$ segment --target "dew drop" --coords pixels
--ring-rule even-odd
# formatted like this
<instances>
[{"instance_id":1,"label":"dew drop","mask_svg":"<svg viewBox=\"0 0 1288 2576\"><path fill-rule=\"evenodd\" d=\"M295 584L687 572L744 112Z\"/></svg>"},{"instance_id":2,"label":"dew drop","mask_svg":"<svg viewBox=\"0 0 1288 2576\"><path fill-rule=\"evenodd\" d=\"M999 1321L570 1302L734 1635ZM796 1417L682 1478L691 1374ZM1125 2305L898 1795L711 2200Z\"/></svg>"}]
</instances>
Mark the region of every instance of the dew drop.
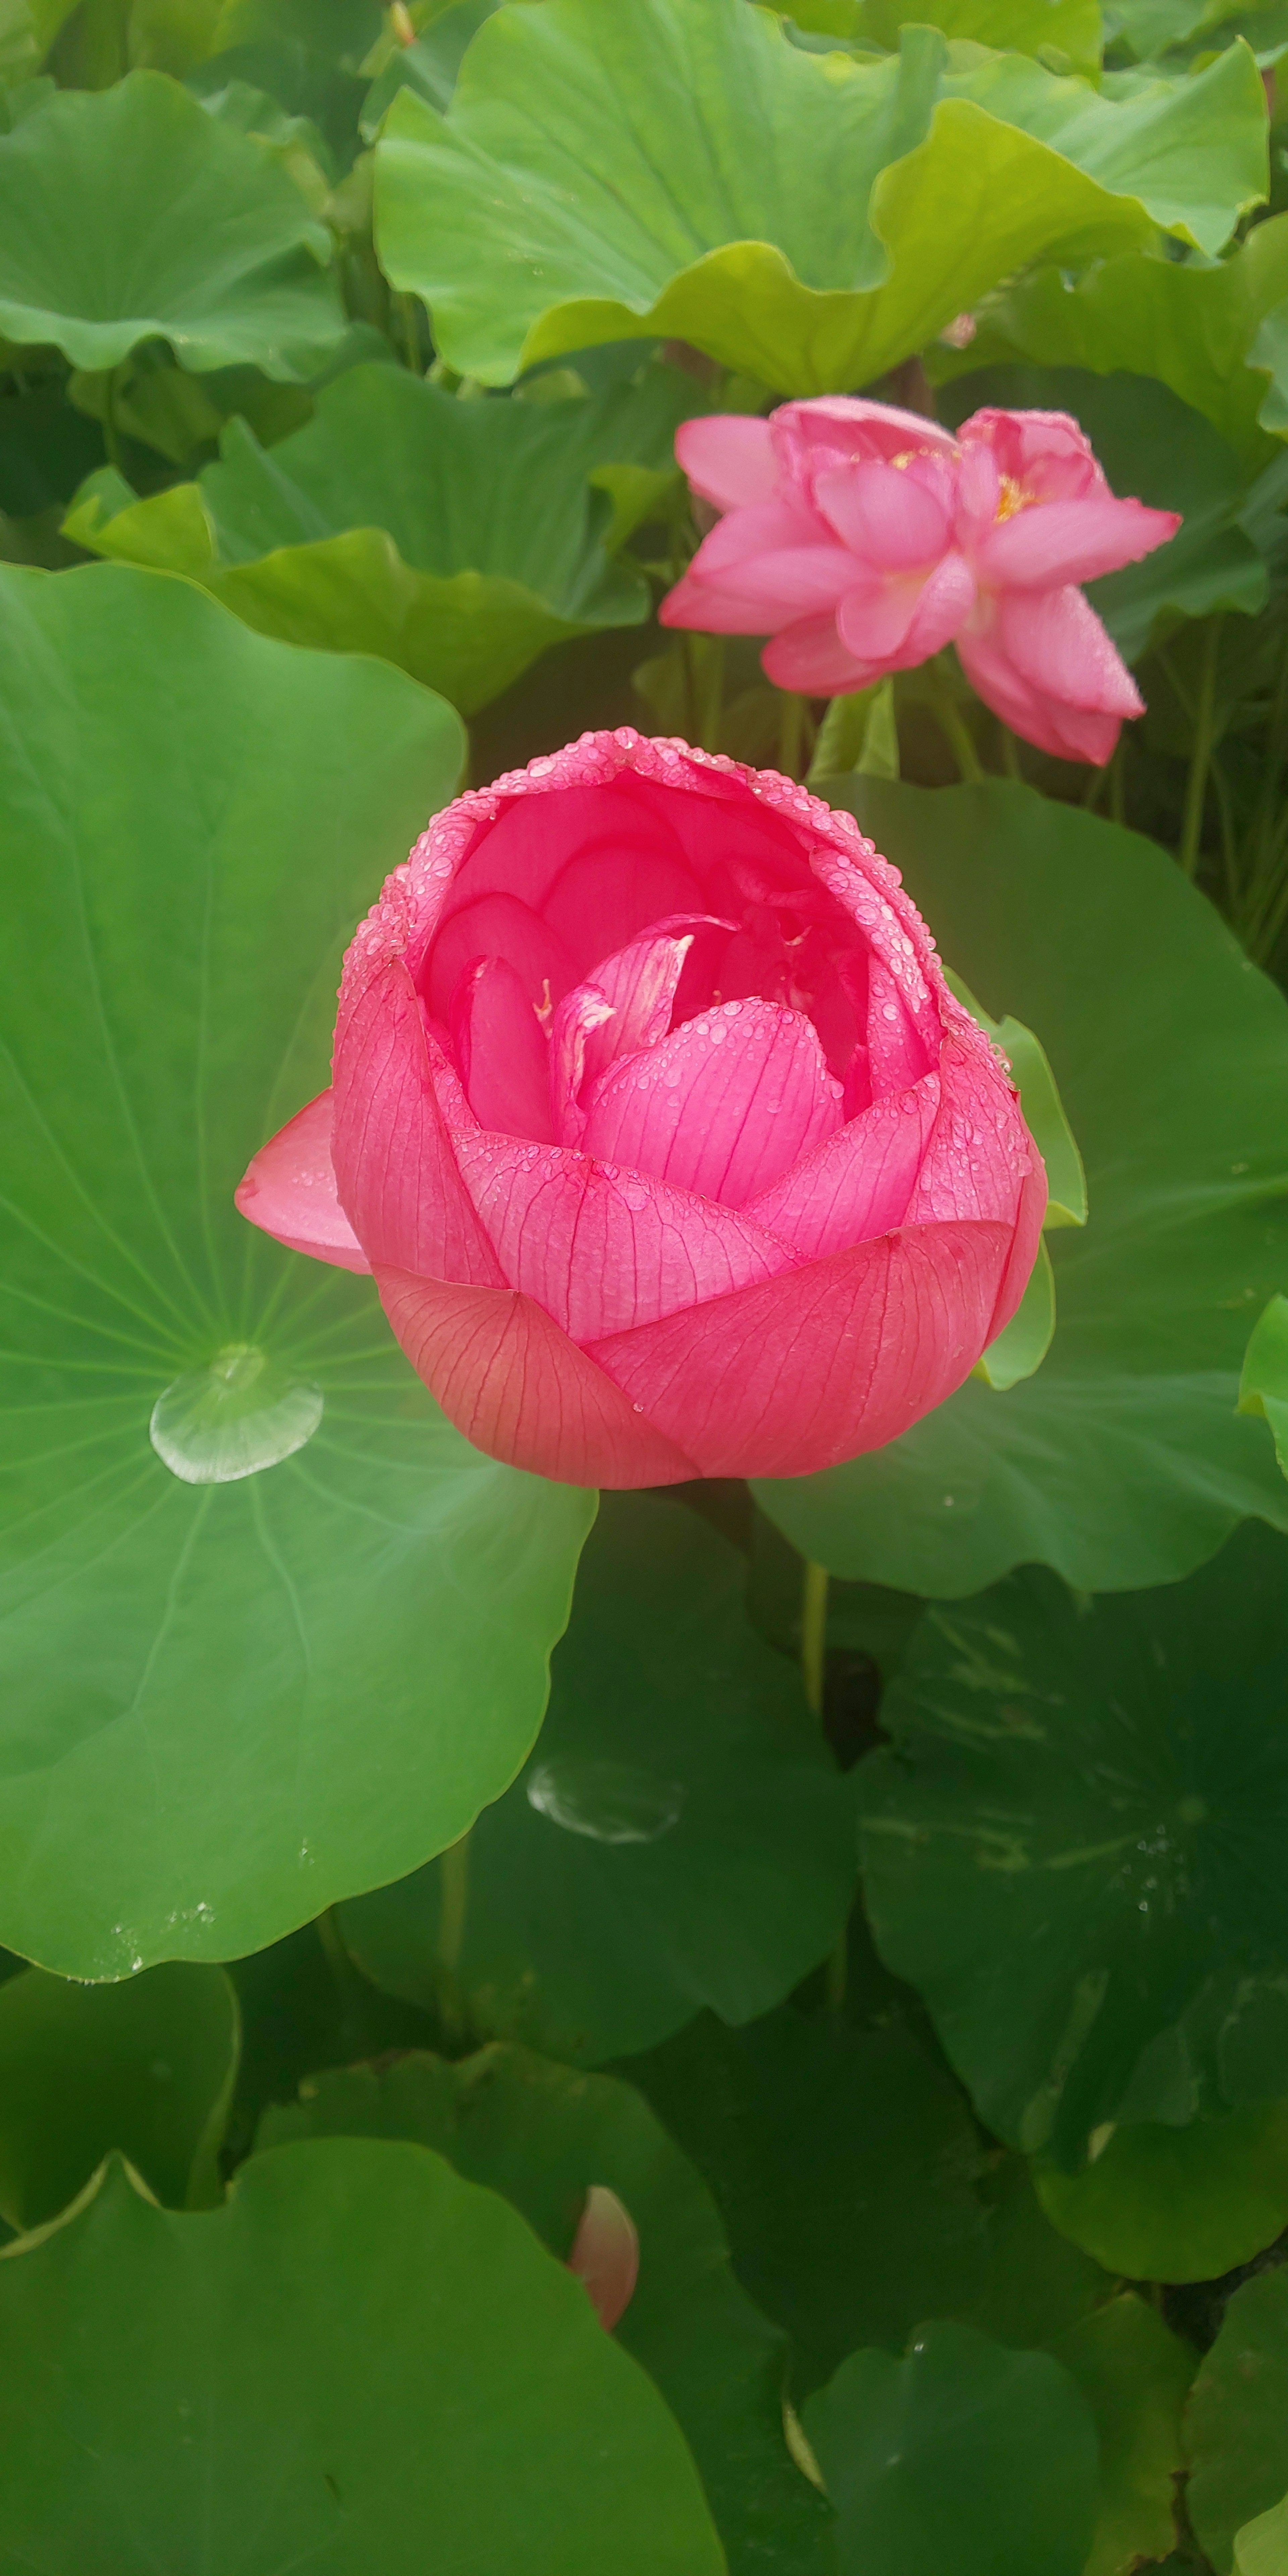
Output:
<instances>
[{"instance_id":1,"label":"dew drop","mask_svg":"<svg viewBox=\"0 0 1288 2576\"><path fill-rule=\"evenodd\" d=\"M171 1472L186 1484L234 1482L276 1464L300 1450L316 1431L324 1410L321 1389L295 1375L252 1344L230 1344L216 1354L208 1366L181 1375L156 1399L149 1425L151 1444Z\"/></svg>"},{"instance_id":2,"label":"dew drop","mask_svg":"<svg viewBox=\"0 0 1288 2576\"><path fill-rule=\"evenodd\" d=\"M565 1757L540 1764L528 1777L526 1792L531 1808L565 1830L608 1845L648 1844L659 1840L677 1823L685 1802L685 1787L633 1764L611 1759Z\"/></svg>"}]
</instances>

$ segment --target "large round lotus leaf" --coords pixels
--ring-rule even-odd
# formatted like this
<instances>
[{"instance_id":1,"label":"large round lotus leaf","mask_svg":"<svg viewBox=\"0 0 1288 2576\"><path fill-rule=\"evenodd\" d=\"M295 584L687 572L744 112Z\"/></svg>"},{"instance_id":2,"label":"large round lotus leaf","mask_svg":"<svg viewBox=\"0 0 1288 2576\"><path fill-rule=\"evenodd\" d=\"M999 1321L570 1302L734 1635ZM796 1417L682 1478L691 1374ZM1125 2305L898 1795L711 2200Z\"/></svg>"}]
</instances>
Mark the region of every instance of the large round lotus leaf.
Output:
<instances>
[{"instance_id":1,"label":"large round lotus leaf","mask_svg":"<svg viewBox=\"0 0 1288 2576\"><path fill-rule=\"evenodd\" d=\"M409 2139L446 2156L459 2173L506 2195L560 2260L567 2260L592 2186L607 2186L627 2209L639 2236L639 2278L614 2334L657 2383L695 2454L734 2576L758 2576L767 2564L791 2569L793 2576L834 2576L830 2515L787 2452L781 2402L787 2339L758 2311L733 2276L719 2218L702 2182L631 2085L586 2075L516 2048L493 2046L458 2064L413 2051L384 2064L335 2070L306 2080L298 2105L269 2111L257 2135L260 2149L305 2137L370 2135Z\"/></svg>"},{"instance_id":2,"label":"large round lotus leaf","mask_svg":"<svg viewBox=\"0 0 1288 2576\"><path fill-rule=\"evenodd\" d=\"M1087 2403L1069 2372L1047 2353L1010 2351L966 2326L935 2322L920 2329L902 2360L874 2350L856 2351L803 2410L804 2425L838 2512L838 2576L985 2576L1082 2576L1093 2534L1097 2478L1097 2440Z\"/></svg>"},{"instance_id":3,"label":"large round lotus leaf","mask_svg":"<svg viewBox=\"0 0 1288 2576\"><path fill-rule=\"evenodd\" d=\"M342 1935L373 1981L420 2004L457 1989L478 2032L519 2037L586 2064L652 2045L708 2004L733 2023L770 2008L825 1955L846 1917L855 1875L853 1787L839 1775L807 1710L797 1673L750 1625L743 1602L745 1560L687 1506L650 1497L606 1496L579 1578L571 1625L554 1661L550 1709L526 1770L476 1824L469 1849L343 1908Z\"/></svg>"},{"instance_id":4,"label":"large round lotus leaf","mask_svg":"<svg viewBox=\"0 0 1288 2576\"><path fill-rule=\"evenodd\" d=\"M484 1460L448 1426L392 1344L369 1282L283 1251L237 1215L231 1192L257 1144L325 1083L339 959L352 926L457 773L461 731L450 709L386 666L303 652L259 638L184 582L120 567L2 572L0 786L7 817L0 975L4 1456L0 1500L0 1939L65 1975L112 1978L162 1956L226 1957L271 1941L333 1900L422 1863L506 1785L533 1739L591 1500Z\"/></svg>"},{"instance_id":5,"label":"large round lotus leaf","mask_svg":"<svg viewBox=\"0 0 1288 2576\"><path fill-rule=\"evenodd\" d=\"M1288 2102L1257 2102L1217 2119L1197 2119L1180 2128L1152 2121L1117 2127L1093 2162L1074 2175L1053 2167L1038 2168L1039 2195L1052 2221L1111 2270L1125 2277L1174 2283L1214 2279L1249 2261L1276 2240L1288 2222Z\"/></svg>"},{"instance_id":6,"label":"large round lotus leaf","mask_svg":"<svg viewBox=\"0 0 1288 2576\"><path fill-rule=\"evenodd\" d=\"M1168 2559L1175 2533L1176 2480L1183 2471L1182 2410L1199 2358L1194 2348L1170 2330L1144 2297L1128 2291L1105 2302L1055 2343L1055 2353L1077 2381L1090 2408L1099 2440L1100 2476L1095 2533L1083 2576L1118 2576L1142 2562Z\"/></svg>"},{"instance_id":7,"label":"large round lotus leaf","mask_svg":"<svg viewBox=\"0 0 1288 2576\"><path fill-rule=\"evenodd\" d=\"M1265 103L1252 55L1235 45L1193 80L1111 100L1020 55L983 53L950 70L944 37L922 26L906 31L901 55L857 60L793 47L779 19L740 0L532 0L489 16L470 45L446 116L406 88L393 102L377 149L376 220L381 262L395 286L420 294L433 310L436 342L455 367L496 384L541 358L632 335L681 337L777 389L805 394L863 384L921 345L989 289L1039 256L1079 258L1150 239L1159 223L1215 252L1266 187Z\"/></svg>"},{"instance_id":8,"label":"large round lotus leaf","mask_svg":"<svg viewBox=\"0 0 1288 2576\"><path fill-rule=\"evenodd\" d=\"M313 222L293 181L252 139L211 116L180 86L160 73L142 70L100 93L67 91L51 98L0 140L0 331L16 343L53 342L81 369L112 369L141 341L161 337L196 371L247 361L278 377L305 371L341 339L348 325L334 282L322 270L330 251L326 229Z\"/></svg>"},{"instance_id":9,"label":"large round lotus leaf","mask_svg":"<svg viewBox=\"0 0 1288 2576\"><path fill-rule=\"evenodd\" d=\"M1288 2269L1279 2266L1237 2288L1228 2303L1219 2333L1197 2376L1187 2413L1186 2436L1191 2475L1186 2490L1186 2508L1199 2543L1220 2576L1227 2576L1234 2560L1235 2539L1244 2525L1279 2504L1288 2485ZM1262 2576L1254 2566L1247 2576Z\"/></svg>"},{"instance_id":10,"label":"large round lotus leaf","mask_svg":"<svg viewBox=\"0 0 1288 2576\"><path fill-rule=\"evenodd\" d=\"M1235 1412L1250 1325L1288 1276L1288 1007L1161 848L1113 825L1010 784L931 792L868 780L828 784L901 869L946 958L995 1017L1010 1011L1041 1037L1087 1169L1089 1224L1048 1235L1058 1298L1055 1341L1036 1375L1000 1395L974 1379L896 1443L818 1476L757 1485L758 1499L803 1552L841 1574L948 1598L978 1591L1016 1563L1047 1561L1075 1585L1098 1592L1174 1581L1212 1554L1240 1516L1257 1514L1288 1529L1288 1494L1264 1425Z\"/></svg>"},{"instance_id":11,"label":"large round lotus leaf","mask_svg":"<svg viewBox=\"0 0 1288 2576\"><path fill-rule=\"evenodd\" d=\"M1047 2343L1074 2327L1110 2286L1105 2273L1044 2220L1023 2159L985 2154L961 2091L904 2027L884 2026L857 2031L835 2013L812 2019L788 2005L743 2031L724 2031L706 2015L656 2050L623 2066L705 2178L720 2207L739 2275L755 2299L792 2337L794 2391L814 2390L860 2344L901 2349L917 2323L933 2314L973 2323L1015 2344Z\"/></svg>"},{"instance_id":12,"label":"large round lotus leaf","mask_svg":"<svg viewBox=\"0 0 1288 2576\"><path fill-rule=\"evenodd\" d=\"M919 1989L988 2126L1002 2136L1076 2166L1106 2121L1185 2123L1197 2112L1288 2093L1288 1885L1282 1859L1288 1823L1288 1649L1283 1622L1288 1546L1252 1525L1186 1585L1080 1603L1044 1570L1027 1568L972 1602L928 1611L882 1711L895 1742L860 1765L866 1903L882 1956Z\"/></svg>"},{"instance_id":13,"label":"large round lotus leaf","mask_svg":"<svg viewBox=\"0 0 1288 2576\"><path fill-rule=\"evenodd\" d=\"M239 2017L236 1992L221 1967L173 1961L116 1984L80 1985L32 1968L0 1985L0 2215L19 2229L42 2224L67 2205L113 2147L126 2154L156 2198L174 2206L198 2206L221 2196L217 2161L238 2067Z\"/></svg>"},{"instance_id":14,"label":"large round lotus leaf","mask_svg":"<svg viewBox=\"0 0 1288 2576\"><path fill-rule=\"evenodd\" d=\"M601 2328L581 2285L544 2251L517 2212L419 2145L332 2137L252 2158L219 2211L179 2214L152 2206L115 2162L62 2223L0 2256L0 2357L7 2393L0 2447L5 2549L14 2565L55 2575L194 2576L207 2569L270 2576L313 2565L344 2576L466 2576L512 2568L540 2576L719 2576L724 2563L695 2469L673 2420L645 2375Z\"/></svg>"},{"instance_id":15,"label":"large round lotus leaf","mask_svg":"<svg viewBox=\"0 0 1288 2576\"><path fill-rule=\"evenodd\" d=\"M92 477L65 523L66 533L100 555L191 573L258 630L331 649L378 651L471 713L510 684L547 646L597 628L641 623L651 604L644 576L611 563L605 548L612 507L587 479L596 469L624 467L650 481L670 470L676 426L702 403L692 379L673 368L649 367L638 383L567 401L462 402L396 365L366 364L349 369L318 396L316 415L305 427L265 448L239 418L223 432L221 457L191 483L139 500L111 470Z\"/></svg>"}]
</instances>

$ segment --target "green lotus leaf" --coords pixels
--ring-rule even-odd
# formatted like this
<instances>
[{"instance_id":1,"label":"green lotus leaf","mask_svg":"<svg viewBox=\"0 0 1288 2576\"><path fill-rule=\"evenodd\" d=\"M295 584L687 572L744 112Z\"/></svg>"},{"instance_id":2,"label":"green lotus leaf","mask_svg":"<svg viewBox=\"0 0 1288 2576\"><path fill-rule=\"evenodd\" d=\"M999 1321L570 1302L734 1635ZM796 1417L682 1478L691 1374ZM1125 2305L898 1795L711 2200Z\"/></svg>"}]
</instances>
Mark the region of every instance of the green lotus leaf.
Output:
<instances>
[{"instance_id":1,"label":"green lotus leaf","mask_svg":"<svg viewBox=\"0 0 1288 2576\"><path fill-rule=\"evenodd\" d=\"M1159 248L1136 248L1095 262L1075 281L1053 267L1041 267L986 301L974 339L959 352L940 346L929 353L929 372L939 381L991 364L1020 361L1155 378L1214 424L1252 471L1282 452L1273 434L1288 430L1288 344L1281 344L1281 311L1288 302L1288 213L1257 224L1227 260L1210 265L1169 260Z\"/></svg>"},{"instance_id":2,"label":"green lotus leaf","mask_svg":"<svg viewBox=\"0 0 1288 2576\"><path fill-rule=\"evenodd\" d=\"M1089 2408L1071 2373L1047 2353L1008 2351L974 2328L938 2322L921 2327L902 2360L874 2350L855 2352L803 2410L803 2422L838 2514L837 2554L840 2576L944 2576L1033 2576L1082 2576L1093 2536L1097 2485L1097 2439Z\"/></svg>"},{"instance_id":3,"label":"green lotus leaf","mask_svg":"<svg viewBox=\"0 0 1288 2576\"><path fill-rule=\"evenodd\" d=\"M16 344L53 342L81 369L113 368L141 341L163 337L194 372L246 361L281 379L312 373L348 328L334 281L325 271L331 238L310 216L295 184L259 145L206 113L184 89L158 72L138 71L103 93L60 92L0 140L0 331Z\"/></svg>"},{"instance_id":4,"label":"green lotus leaf","mask_svg":"<svg viewBox=\"0 0 1288 2576\"><path fill-rule=\"evenodd\" d=\"M1275 2240L1288 2222L1288 2104L1255 2103L1219 2119L1201 2119L1179 2129L1152 2122L1116 2128L1094 2160L1076 2175L1039 2167L1036 2186L1051 2220L1111 2270L1130 2278L1183 2282L1215 2278L1251 2260Z\"/></svg>"},{"instance_id":5,"label":"green lotus leaf","mask_svg":"<svg viewBox=\"0 0 1288 2576\"><path fill-rule=\"evenodd\" d=\"M601 2328L584 2292L500 2195L476 2187L423 2147L369 2138L325 2138L251 2158L221 2209L185 2214L157 2208L113 2161L63 2220L0 2256L0 2346L9 2393L2 2445L6 2548L18 2564L142 2576L196 2562L263 2576L312 2561L342 2576L423 2576L428 2544L442 2576L522 2566L527 2576L720 2576L724 2561L693 2464L674 2421L643 2371Z\"/></svg>"},{"instance_id":6,"label":"green lotus leaf","mask_svg":"<svg viewBox=\"0 0 1288 2576\"><path fill-rule=\"evenodd\" d=\"M1236 2535L1234 2549L1234 2576L1284 2576L1288 2566L1288 2495L1280 2503L1244 2526Z\"/></svg>"},{"instance_id":7,"label":"green lotus leaf","mask_svg":"<svg viewBox=\"0 0 1288 2576\"><path fill-rule=\"evenodd\" d=\"M370 1283L281 1250L237 1215L231 1194L253 1150L325 1084L339 960L354 923L457 775L462 733L452 710L386 666L304 653L256 636L185 581L96 565L61 576L3 569L5 935L0 1004L4 1193L0 1389L7 1423L0 1506L0 1938L62 1974L110 1979L162 1957L228 1957L273 1940L335 1899L414 1867L455 1837L512 1776L535 1735L592 1498L497 1467L451 1431L391 1342Z\"/></svg>"},{"instance_id":8,"label":"green lotus leaf","mask_svg":"<svg viewBox=\"0 0 1288 2576\"><path fill-rule=\"evenodd\" d=\"M973 410L984 405L1066 411L1078 419L1114 491L1182 514L1182 527L1149 557L1088 585L1086 593L1123 655L1133 663L1181 618L1232 610L1254 616L1266 603L1268 584L1263 557L1236 519L1248 496L1239 458L1210 422L1155 380L1119 372L1100 377L1086 369L998 366L953 381L940 396L940 415L954 428Z\"/></svg>"},{"instance_id":9,"label":"green lotus leaf","mask_svg":"<svg viewBox=\"0 0 1288 2576\"><path fill-rule=\"evenodd\" d=\"M206 2205L222 2197L217 2162L238 2067L239 2017L236 1994L224 1970L211 1964L166 1963L116 1985L80 1986L31 1968L0 1985L0 2213L15 2228L31 2228L51 2219L80 2191L110 2149L120 2148L158 2199L175 2207Z\"/></svg>"},{"instance_id":10,"label":"green lotus leaf","mask_svg":"<svg viewBox=\"0 0 1288 2576\"><path fill-rule=\"evenodd\" d=\"M265 451L240 419L224 429L220 458L191 483L139 501L111 470L92 477L67 518L67 532L86 548L116 559L186 571L259 630L301 643L380 654L471 713L505 688L549 645L600 628L642 622L651 599L643 575L613 565L603 547L612 508L587 477L612 465L670 468L676 426L702 403L694 382L672 369L648 368L639 380L586 400L461 402L396 366L355 365L320 393L314 420Z\"/></svg>"},{"instance_id":11,"label":"green lotus leaf","mask_svg":"<svg viewBox=\"0 0 1288 2576\"><path fill-rule=\"evenodd\" d=\"M1099 0L930 0L919 14L911 0L853 0L853 26L844 32L897 49L904 25L932 23L951 39L968 40L998 51L1030 55L1094 77L1098 72L1104 40Z\"/></svg>"},{"instance_id":12,"label":"green lotus leaf","mask_svg":"<svg viewBox=\"0 0 1288 2576\"><path fill-rule=\"evenodd\" d=\"M705 2015L657 2049L621 2065L707 2182L719 2206L740 2278L762 2309L792 2336L794 2394L817 2389L857 2345L875 2344L898 2352L922 2318L947 2315L1017 2344L1050 2343L1075 2327L1111 2286L1105 2273L1043 2218L1023 2158L985 2153L962 2094L886 1998L879 2023L860 2030L835 2014L812 2019L789 2005L742 2030L728 2031Z\"/></svg>"},{"instance_id":13,"label":"green lotus leaf","mask_svg":"<svg viewBox=\"0 0 1288 2576\"><path fill-rule=\"evenodd\" d=\"M1248 2555L1243 2526L1281 2504L1288 2479L1288 2272L1279 2266L1236 2287L1225 2308L1219 2332L1198 2373L1187 2412L1186 2438L1190 2475L1186 2490L1186 2509L1200 2545L1219 2576L1228 2576L1235 2560L1236 2534ZM1246 2576L1264 2575L1253 2556ZM1264 2576L1277 2564L1267 2547Z\"/></svg>"},{"instance_id":14,"label":"green lotus leaf","mask_svg":"<svg viewBox=\"0 0 1288 2576\"><path fill-rule=\"evenodd\" d=\"M375 223L386 274L431 306L437 343L454 367L497 384L544 357L631 335L680 337L766 384L798 395L851 387L877 377L1013 272L1039 257L1079 259L1151 239L1159 223L1214 252L1265 187L1265 103L1252 55L1237 47L1187 85L1160 83L1118 102L1023 58L964 48L952 65L937 29L907 29L899 57L859 60L794 47L779 20L741 0L640 0L606 11L593 0L529 0L491 15L470 45L446 116L406 89L392 103L378 149Z\"/></svg>"},{"instance_id":15,"label":"green lotus leaf","mask_svg":"<svg viewBox=\"0 0 1288 2576\"><path fill-rule=\"evenodd\" d=\"M607 2186L627 2209L640 2239L640 2277L614 2337L650 2374L675 2416L696 2458L734 2576L757 2576L767 2562L790 2566L794 2576L832 2576L831 2516L789 2456L784 2436L782 2395L787 2339L767 2322L734 2278L717 2212L701 2181L631 2086L605 2077L584 2075L518 2048L494 2046L456 2064L412 2052L382 2066L337 2070L307 2079L298 2105L270 2110L258 2131L258 2148L323 2136L378 2136L408 2139L443 2154L464 2177L501 2193L517 2207L558 2260L567 2260L591 2186Z\"/></svg>"},{"instance_id":16,"label":"green lotus leaf","mask_svg":"<svg viewBox=\"0 0 1288 2576\"><path fill-rule=\"evenodd\" d=\"M709 2004L731 2023L765 2012L824 1957L844 1921L854 1883L853 1798L808 1715L797 1672L751 1628L742 1599L746 1571L738 1550L684 1505L654 1498L608 1495L583 1562L570 1629L554 1661L550 1710L525 1770L473 1829L464 1906L453 1875L459 1855L342 1908L343 1940L375 1983L424 2005L456 1988L479 2032L518 2037L585 2064L651 2045Z\"/></svg>"},{"instance_id":17,"label":"green lotus leaf","mask_svg":"<svg viewBox=\"0 0 1288 2576\"><path fill-rule=\"evenodd\" d=\"M928 1610L882 1709L895 1743L859 1766L866 1903L882 1958L925 1997L946 2050L994 2132L1075 2170L1102 2146L1107 2122L1171 2124L1288 2094L1288 1902L1279 1855L1288 1814L1288 1752L1278 1720L1287 1668L1281 1614L1288 1555L1283 1539L1251 1524L1186 1585L1079 1603L1045 1569L1027 1568L973 1601ZM1156 2158L1152 2248L1181 2217L1183 2174L1207 2152L1199 2142L1176 2150L1172 2184L1165 2141L1113 2148L1104 2193ZM1282 2155L1274 2122L1256 2155L1245 2135L1244 2190L1260 2178L1259 2226L1268 2213L1266 2168ZM1126 2246L1106 2221L1072 2229L1106 2261ZM1062 2208L1100 2207L1095 2162ZM1226 2174L1239 2172L1238 2141L1227 2141ZM1210 2142L1216 2193L1221 2139ZM1204 2224L1226 2225L1215 2206Z\"/></svg>"},{"instance_id":18,"label":"green lotus leaf","mask_svg":"<svg viewBox=\"0 0 1288 2576\"><path fill-rule=\"evenodd\" d=\"M1091 2411L1099 2442L1100 2482L1095 2532L1083 2576L1117 2576L1141 2560L1167 2559L1174 2543L1176 2481L1183 2472L1182 2409L1199 2360L1194 2348L1172 2332L1145 2298L1129 2291L1107 2301L1056 2342L1055 2353L1076 2380Z\"/></svg>"},{"instance_id":19,"label":"green lotus leaf","mask_svg":"<svg viewBox=\"0 0 1288 2576\"><path fill-rule=\"evenodd\" d=\"M1106 822L1008 783L930 792L865 779L832 781L824 792L853 809L904 876L948 960L994 1015L1010 1011L1041 1036L1087 1170L1089 1224L1046 1237L1056 1281L1057 1331L1040 1371L1001 1396L972 1382L891 1446L815 1477L757 1485L757 1498L802 1552L838 1573L942 1597L977 1592L1015 1563L1046 1561L1088 1591L1172 1582L1211 1555L1241 1516L1255 1514L1288 1529L1288 1498L1263 1426L1234 1410L1250 1320L1288 1275L1288 1009L1161 848Z\"/></svg>"},{"instance_id":20,"label":"green lotus leaf","mask_svg":"<svg viewBox=\"0 0 1288 2576\"><path fill-rule=\"evenodd\" d=\"M1264 1418L1270 1427L1280 1468L1288 1477L1288 1299L1276 1293L1255 1325L1245 1354L1237 1402L1241 1413Z\"/></svg>"}]
</instances>

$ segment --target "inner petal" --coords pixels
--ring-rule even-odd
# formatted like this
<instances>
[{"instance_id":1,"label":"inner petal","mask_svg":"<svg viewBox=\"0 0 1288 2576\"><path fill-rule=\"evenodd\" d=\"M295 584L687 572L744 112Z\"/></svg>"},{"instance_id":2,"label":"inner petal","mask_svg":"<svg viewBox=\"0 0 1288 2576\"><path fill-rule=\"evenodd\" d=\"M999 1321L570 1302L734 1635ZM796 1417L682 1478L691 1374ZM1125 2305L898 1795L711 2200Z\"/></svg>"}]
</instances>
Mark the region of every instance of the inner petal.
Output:
<instances>
[{"instance_id":1,"label":"inner petal","mask_svg":"<svg viewBox=\"0 0 1288 2576\"><path fill-rule=\"evenodd\" d=\"M589 1096L583 1150L597 1159L631 1166L737 1208L766 1189L803 1154L841 1124L842 1087L828 1072L816 1031L802 1013L752 997L726 1003L675 1029L645 1054L621 1058L601 1079Z\"/></svg>"},{"instance_id":2,"label":"inner petal","mask_svg":"<svg viewBox=\"0 0 1288 2576\"><path fill-rule=\"evenodd\" d=\"M532 1004L541 1004L548 988L549 998L557 1000L575 979L574 964L559 936L528 904L509 893L489 893L447 918L435 939L422 982L431 1017L446 1023L460 977L470 963L482 957L505 959L515 969Z\"/></svg>"},{"instance_id":3,"label":"inner petal","mask_svg":"<svg viewBox=\"0 0 1288 2576\"><path fill-rule=\"evenodd\" d=\"M473 961L461 977L451 1003L451 1036L468 1102L483 1129L547 1142L555 1142L549 1095L548 1043L532 1003L515 968L502 958L481 958Z\"/></svg>"}]
</instances>

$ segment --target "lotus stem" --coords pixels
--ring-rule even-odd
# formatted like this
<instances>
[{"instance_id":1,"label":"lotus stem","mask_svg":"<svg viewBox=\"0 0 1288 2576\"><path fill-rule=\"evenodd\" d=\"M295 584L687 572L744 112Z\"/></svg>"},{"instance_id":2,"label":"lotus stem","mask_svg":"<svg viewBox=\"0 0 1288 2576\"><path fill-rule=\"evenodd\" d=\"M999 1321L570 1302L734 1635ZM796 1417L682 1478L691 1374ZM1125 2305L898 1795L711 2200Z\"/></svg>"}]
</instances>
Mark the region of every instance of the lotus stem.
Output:
<instances>
[{"instance_id":1,"label":"lotus stem","mask_svg":"<svg viewBox=\"0 0 1288 2576\"><path fill-rule=\"evenodd\" d=\"M806 1699L813 1715L822 1724L826 1674L826 1642L829 1578L828 1568L809 1560L804 1567L801 1624L801 1667ZM826 1991L829 2008L836 2013L843 2009L847 1990L848 1966L848 1914L826 1964Z\"/></svg>"}]
</instances>

